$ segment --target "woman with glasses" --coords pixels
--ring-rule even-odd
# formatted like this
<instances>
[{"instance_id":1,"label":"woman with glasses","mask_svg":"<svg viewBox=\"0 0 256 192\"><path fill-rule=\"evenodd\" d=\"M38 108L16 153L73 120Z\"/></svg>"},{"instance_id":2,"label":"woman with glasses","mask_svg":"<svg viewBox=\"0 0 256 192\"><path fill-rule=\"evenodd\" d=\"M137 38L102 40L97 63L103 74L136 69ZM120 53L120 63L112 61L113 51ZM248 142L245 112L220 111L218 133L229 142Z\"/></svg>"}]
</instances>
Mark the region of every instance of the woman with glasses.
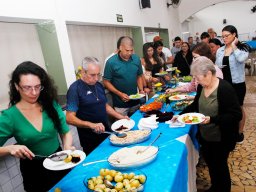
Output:
<instances>
[{"instance_id":1,"label":"woman with glasses","mask_svg":"<svg viewBox=\"0 0 256 192\"><path fill-rule=\"evenodd\" d=\"M29 61L19 64L13 72L9 83L10 89L10 107L2 112L0 116L0 146L0 156L12 155L20 159L20 170L23 177L24 189L28 192L34 192L36 191L43 192L47 191L51 188L63 177L70 171L51 171L44 168L43 165L44 158L38 158L34 155L48 156L58 151L62 151L58 137L59 133L61 138L64 150L73 149L72 142L72 136L68 126L67 127L65 116L60 106L57 102L57 92L52 81L43 68ZM7 145L3 146L7 140L13 136L17 142L15 145ZM43 180L38 179L39 174Z\"/></svg>"},{"instance_id":2,"label":"woman with glasses","mask_svg":"<svg viewBox=\"0 0 256 192\"><path fill-rule=\"evenodd\" d=\"M246 93L245 74L245 62L249 56L250 47L246 44L241 43L238 39L238 32L236 28L231 25L227 25L222 30L222 38L224 42L225 46L219 48L216 54L216 64L222 69L224 80L228 81L234 88L239 99L239 102L242 109L243 114L243 118L240 123L240 133L237 139L237 143L242 143L244 139L243 131L245 122L245 113L243 107L244 98Z\"/></svg>"}]
</instances>

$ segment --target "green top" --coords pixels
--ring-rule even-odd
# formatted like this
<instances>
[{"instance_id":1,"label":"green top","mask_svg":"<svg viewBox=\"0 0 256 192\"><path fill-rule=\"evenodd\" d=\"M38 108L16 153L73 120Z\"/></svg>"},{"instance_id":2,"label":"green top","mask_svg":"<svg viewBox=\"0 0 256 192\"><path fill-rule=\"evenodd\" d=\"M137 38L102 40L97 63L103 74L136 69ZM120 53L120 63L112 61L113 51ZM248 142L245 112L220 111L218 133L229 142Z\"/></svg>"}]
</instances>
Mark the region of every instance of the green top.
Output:
<instances>
[{"instance_id":1,"label":"green top","mask_svg":"<svg viewBox=\"0 0 256 192\"><path fill-rule=\"evenodd\" d=\"M58 132L56 128L54 128L54 124L50 117L47 115L46 111L43 111L42 114L43 123L41 132L36 129L25 117L15 105L8 109L3 111L0 117L0 146L3 146L4 144L9 138L14 137L19 145L24 145L28 147L34 154L43 155L49 155L56 151L60 145L58 137ZM57 111L60 118L61 125L60 134L64 134L69 131L69 127L67 126L65 116L60 106L56 103L54 103L54 106Z\"/></svg>"},{"instance_id":2,"label":"green top","mask_svg":"<svg viewBox=\"0 0 256 192\"><path fill-rule=\"evenodd\" d=\"M143 74L142 67L140 60L140 59L137 55L133 54L128 61L123 60L119 55L120 54L115 54L115 55L108 59L104 70L104 79L109 80L113 85L116 89L128 95L132 95L137 93L137 78ZM139 100L132 100L128 102L123 102L117 95L113 94L112 93L113 105L114 107L118 107L125 108L134 106L138 104L139 104Z\"/></svg>"},{"instance_id":3,"label":"green top","mask_svg":"<svg viewBox=\"0 0 256 192\"><path fill-rule=\"evenodd\" d=\"M207 97L205 97L204 90L205 89L203 89L199 99L199 112L207 116L213 117L218 115L218 107L217 92L217 88ZM219 128L220 127L213 123L208 123L210 124L201 124L199 127L201 135L206 141L214 141L216 142L221 140L221 133Z\"/></svg>"}]
</instances>

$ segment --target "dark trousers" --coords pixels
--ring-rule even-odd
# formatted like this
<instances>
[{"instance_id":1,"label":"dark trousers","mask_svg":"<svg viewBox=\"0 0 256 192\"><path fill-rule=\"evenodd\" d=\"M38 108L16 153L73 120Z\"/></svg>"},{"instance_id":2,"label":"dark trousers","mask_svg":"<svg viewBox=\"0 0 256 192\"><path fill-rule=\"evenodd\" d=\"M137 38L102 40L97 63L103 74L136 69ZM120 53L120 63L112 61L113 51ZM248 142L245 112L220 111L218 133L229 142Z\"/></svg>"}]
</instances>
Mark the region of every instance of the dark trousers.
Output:
<instances>
[{"instance_id":1,"label":"dark trousers","mask_svg":"<svg viewBox=\"0 0 256 192\"><path fill-rule=\"evenodd\" d=\"M211 180L212 188L217 192L230 192L231 190L231 181L228 164L228 159L229 153L230 151L220 142L208 142L204 140L204 141L201 142L202 148L201 147L202 153L202 154L208 167Z\"/></svg>"},{"instance_id":2,"label":"dark trousers","mask_svg":"<svg viewBox=\"0 0 256 192\"><path fill-rule=\"evenodd\" d=\"M56 171L47 170L47 169L43 167L43 164L44 158L40 158L42 159L35 159L31 160L27 159L20 159L20 168L23 179L24 188L26 192L45 192L49 190L59 181L70 171L70 169L66 170Z\"/></svg>"},{"instance_id":3,"label":"dark trousers","mask_svg":"<svg viewBox=\"0 0 256 192\"><path fill-rule=\"evenodd\" d=\"M80 139L80 143L82 147L84 152L85 152L87 156L102 142L108 137L108 134L98 134L89 129L83 128L81 128L77 127L79 139Z\"/></svg>"}]
</instances>

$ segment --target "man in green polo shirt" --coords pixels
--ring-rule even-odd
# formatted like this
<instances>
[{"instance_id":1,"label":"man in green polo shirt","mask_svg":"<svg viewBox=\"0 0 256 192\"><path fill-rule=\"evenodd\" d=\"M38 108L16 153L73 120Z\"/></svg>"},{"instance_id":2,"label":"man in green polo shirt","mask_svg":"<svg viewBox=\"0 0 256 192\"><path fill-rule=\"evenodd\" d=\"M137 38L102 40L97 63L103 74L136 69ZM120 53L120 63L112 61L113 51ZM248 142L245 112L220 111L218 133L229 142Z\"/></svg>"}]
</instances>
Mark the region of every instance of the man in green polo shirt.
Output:
<instances>
[{"instance_id":1,"label":"man in green polo shirt","mask_svg":"<svg viewBox=\"0 0 256 192\"><path fill-rule=\"evenodd\" d=\"M106 88L111 92L113 100L113 106L116 111L124 115L130 115L139 108L139 100L130 100L129 95L135 94L139 91L140 93L144 93L143 88L143 79L142 77L143 73L141 64L140 59L137 55L133 54L134 51L133 46L133 42L132 38L126 36L122 38L120 45L119 52L107 60L104 72L104 78L103 82Z\"/></svg>"}]
</instances>

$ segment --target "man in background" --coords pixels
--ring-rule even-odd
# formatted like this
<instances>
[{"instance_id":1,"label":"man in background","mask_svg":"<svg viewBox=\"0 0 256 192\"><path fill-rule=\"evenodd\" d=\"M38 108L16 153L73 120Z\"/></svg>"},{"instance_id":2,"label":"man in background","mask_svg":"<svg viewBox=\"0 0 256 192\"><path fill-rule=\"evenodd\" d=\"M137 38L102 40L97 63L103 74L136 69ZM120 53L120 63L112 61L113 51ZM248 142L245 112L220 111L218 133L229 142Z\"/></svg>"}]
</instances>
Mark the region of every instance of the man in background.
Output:
<instances>
[{"instance_id":1,"label":"man in background","mask_svg":"<svg viewBox=\"0 0 256 192\"><path fill-rule=\"evenodd\" d=\"M205 42L205 43L209 44L210 36L207 32L203 32L200 37L201 41L201 42Z\"/></svg>"},{"instance_id":2,"label":"man in background","mask_svg":"<svg viewBox=\"0 0 256 192\"><path fill-rule=\"evenodd\" d=\"M209 28L207 31L211 39L216 38L215 36L215 32L213 28Z\"/></svg>"},{"instance_id":3,"label":"man in background","mask_svg":"<svg viewBox=\"0 0 256 192\"><path fill-rule=\"evenodd\" d=\"M188 43L190 47L190 49L191 51L194 47L195 46L194 41L192 36L188 37Z\"/></svg>"},{"instance_id":4,"label":"man in background","mask_svg":"<svg viewBox=\"0 0 256 192\"><path fill-rule=\"evenodd\" d=\"M176 55L181 49L182 40L181 39L178 35L177 37L175 37L174 41L174 45L171 50L172 56L173 54L173 58L175 58Z\"/></svg>"}]
</instances>

